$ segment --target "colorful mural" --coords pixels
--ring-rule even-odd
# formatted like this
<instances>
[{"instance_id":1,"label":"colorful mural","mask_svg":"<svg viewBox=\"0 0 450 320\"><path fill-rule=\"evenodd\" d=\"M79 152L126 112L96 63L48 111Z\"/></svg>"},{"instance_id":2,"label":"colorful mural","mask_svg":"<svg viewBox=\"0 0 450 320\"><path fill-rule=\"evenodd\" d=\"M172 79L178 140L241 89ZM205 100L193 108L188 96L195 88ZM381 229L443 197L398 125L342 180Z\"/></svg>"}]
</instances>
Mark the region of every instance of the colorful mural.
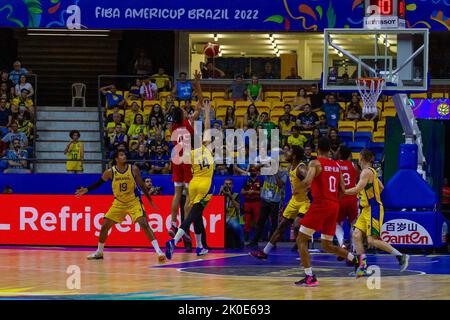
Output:
<instances>
[{"instance_id":1,"label":"colorful mural","mask_svg":"<svg viewBox=\"0 0 450 320\"><path fill-rule=\"evenodd\" d=\"M261 1L251 0L244 2L229 0L219 2L207 0L176 1L154 0L150 1L132 0L127 1L113 0L0 0L0 26L21 28L126 29L199 30L237 30L248 31L252 30L269 31L319 31L325 28L358 28L362 26L363 16L363 0L283 0ZM407 27L426 27L434 30L450 30L450 0L409 0L407 4Z\"/></svg>"}]
</instances>

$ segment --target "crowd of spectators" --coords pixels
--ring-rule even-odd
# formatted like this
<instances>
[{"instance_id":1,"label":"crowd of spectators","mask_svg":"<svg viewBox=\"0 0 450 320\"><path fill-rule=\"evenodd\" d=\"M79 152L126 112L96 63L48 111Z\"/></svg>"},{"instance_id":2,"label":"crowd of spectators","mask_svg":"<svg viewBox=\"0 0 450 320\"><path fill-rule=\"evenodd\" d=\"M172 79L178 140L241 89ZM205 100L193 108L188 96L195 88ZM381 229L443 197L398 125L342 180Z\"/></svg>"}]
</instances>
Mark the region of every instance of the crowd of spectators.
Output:
<instances>
[{"instance_id":1,"label":"crowd of spectators","mask_svg":"<svg viewBox=\"0 0 450 320\"><path fill-rule=\"evenodd\" d=\"M33 99L34 93L34 87L28 82L27 77L30 73L30 71L22 67L20 61L15 61L11 71L3 70L0 75L0 172L7 173L30 173L30 164L28 160L33 154L32 146L34 135L34 124L35 108Z\"/></svg>"}]
</instances>

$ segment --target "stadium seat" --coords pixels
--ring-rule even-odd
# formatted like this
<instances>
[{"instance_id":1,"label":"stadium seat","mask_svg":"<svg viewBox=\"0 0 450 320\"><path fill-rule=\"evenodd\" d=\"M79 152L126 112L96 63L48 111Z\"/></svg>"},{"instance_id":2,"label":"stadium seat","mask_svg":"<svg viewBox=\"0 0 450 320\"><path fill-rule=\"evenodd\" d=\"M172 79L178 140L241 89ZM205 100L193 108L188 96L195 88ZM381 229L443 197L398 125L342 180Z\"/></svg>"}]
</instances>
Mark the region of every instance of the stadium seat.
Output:
<instances>
[{"instance_id":1,"label":"stadium seat","mask_svg":"<svg viewBox=\"0 0 450 320\"><path fill-rule=\"evenodd\" d=\"M386 123L385 119L384 121L382 121L381 120L377 122L377 131L381 131L384 132L385 130Z\"/></svg>"},{"instance_id":2,"label":"stadium seat","mask_svg":"<svg viewBox=\"0 0 450 320\"><path fill-rule=\"evenodd\" d=\"M340 131L339 134L339 136L342 142L345 144L352 142L353 142L353 131Z\"/></svg>"},{"instance_id":3,"label":"stadium seat","mask_svg":"<svg viewBox=\"0 0 450 320\"><path fill-rule=\"evenodd\" d=\"M382 142L370 142L367 147L375 153L383 153L384 149L384 143Z\"/></svg>"},{"instance_id":4,"label":"stadium seat","mask_svg":"<svg viewBox=\"0 0 450 320\"><path fill-rule=\"evenodd\" d=\"M286 104L279 102L272 102L271 109L272 111L276 110L280 110L284 111L284 105Z\"/></svg>"},{"instance_id":5,"label":"stadium seat","mask_svg":"<svg viewBox=\"0 0 450 320\"><path fill-rule=\"evenodd\" d=\"M248 107L251 103L250 101L236 101L235 104L236 109L243 108L247 109Z\"/></svg>"},{"instance_id":6,"label":"stadium seat","mask_svg":"<svg viewBox=\"0 0 450 320\"><path fill-rule=\"evenodd\" d=\"M417 99L427 99L428 97L428 93L412 93L410 96L410 98Z\"/></svg>"},{"instance_id":7,"label":"stadium seat","mask_svg":"<svg viewBox=\"0 0 450 320\"><path fill-rule=\"evenodd\" d=\"M268 91L264 93L264 97L267 102L267 99L272 99L276 100L281 101L281 92L279 91Z\"/></svg>"},{"instance_id":8,"label":"stadium seat","mask_svg":"<svg viewBox=\"0 0 450 320\"><path fill-rule=\"evenodd\" d=\"M383 130L383 132L377 131L373 133L372 141L375 142L384 142L385 139L384 138L385 134Z\"/></svg>"},{"instance_id":9,"label":"stadium seat","mask_svg":"<svg viewBox=\"0 0 450 320\"><path fill-rule=\"evenodd\" d=\"M211 92L207 91L208 92L202 92L203 97L208 99L211 100L212 100L212 96Z\"/></svg>"},{"instance_id":10,"label":"stadium seat","mask_svg":"<svg viewBox=\"0 0 450 320\"><path fill-rule=\"evenodd\" d=\"M160 101L158 100L144 100L143 103L144 110L150 108L150 109L156 104L160 104Z\"/></svg>"},{"instance_id":11,"label":"stadium seat","mask_svg":"<svg viewBox=\"0 0 450 320\"><path fill-rule=\"evenodd\" d=\"M263 102L257 101L259 102L255 102L255 106L257 107L259 113L265 112L270 113L271 107L271 103L269 102Z\"/></svg>"},{"instance_id":12,"label":"stadium seat","mask_svg":"<svg viewBox=\"0 0 450 320\"><path fill-rule=\"evenodd\" d=\"M291 114L295 116L295 117L299 117L297 116L303 111L298 110L294 110L290 112L292 113Z\"/></svg>"},{"instance_id":13,"label":"stadium seat","mask_svg":"<svg viewBox=\"0 0 450 320\"><path fill-rule=\"evenodd\" d=\"M211 97L211 99L216 100L222 99L225 100L225 94L226 93L218 91L220 92L212 92Z\"/></svg>"},{"instance_id":14,"label":"stadium seat","mask_svg":"<svg viewBox=\"0 0 450 320\"><path fill-rule=\"evenodd\" d=\"M286 92L282 92L282 98L284 102L287 101L293 101L295 97L297 94L297 92L293 91L284 91Z\"/></svg>"},{"instance_id":15,"label":"stadium seat","mask_svg":"<svg viewBox=\"0 0 450 320\"><path fill-rule=\"evenodd\" d=\"M355 121L339 121L338 124L338 130L341 131L355 131L356 125Z\"/></svg>"},{"instance_id":16,"label":"stadium seat","mask_svg":"<svg viewBox=\"0 0 450 320\"><path fill-rule=\"evenodd\" d=\"M396 108L393 102L387 102L384 104L384 108L383 111L394 112L396 112Z\"/></svg>"},{"instance_id":17,"label":"stadium seat","mask_svg":"<svg viewBox=\"0 0 450 320\"><path fill-rule=\"evenodd\" d=\"M367 143L365 142L351 142L346 145L352 150L352 152L358 153L362 150L367 147Z\"/></svg>"},{"instance_id":18,"label":"stadium seat","mask_svg":"<svg viewBox=\"0 0 450 320\"><path fill-rule=\"evenodd\" d=\"M445 93L443 92L435 92L431 93L431 98L434 99L440 99L445 98Z\"/></svg>"},{"instance_id":19,"label":"stadium seat","mask_svg":"<svg viewBox=\"0 0 450 320\"><path fill-rule=\"evenodd\" d=\"M381 117L383 119L385 119L387 117L394 117L396 116L396 112L395 110L393 111L383 111Z\"/></svg>"},{"instance_id":20,"label":"stadium seat","mask_svg":"<svg viewBox=\"0 0 450 320\"><path fill-rule=\"evenodd\" d=\"M281 116L284 114L284 110L272 110L270 113L270 117L271 121L277 124L278 124L279 118Z\"/></svg>"},{"instance_id":21,"label":"stadium seat","mask_svg":"<svg viewBox=\"0 0 450 320\"><path fill-rule=\"evenodd\" d=\"M358 121L357 124L356 130L359 131L369 132L373 132L374 128L374 122L372 121Z\"/></svg>"},{"instance_id":22,"label":"stadium seat","mask_svg":"<svg viewBox=\"0 0 450 320\"><path fill-rule=\"evenodd\" d=\"M323 115L325 115L325 112L321 111L320 111L316 112L316 113L319 118Z\"/></svg>"},{"instance_id":23,"label":"stadium seat","mask_svg":"<svg viewBox=\"0 0 450 320\"><path fill-rule=\"evenodd\" d=\"M352 152L352 159L354 160L358 160L360 156L359 152Z\"/></svg>"},{"instance_id":24,"label":"stadium seat","mask_svg":"<svg viewBox=\"0 0 450 320\"><path fill-rule=\"evenodd\" d=\"M367 144L368 143L372 140L372 132L355 132L354 135L354 142L363 142Z\"/></svg>"}]
</instances>

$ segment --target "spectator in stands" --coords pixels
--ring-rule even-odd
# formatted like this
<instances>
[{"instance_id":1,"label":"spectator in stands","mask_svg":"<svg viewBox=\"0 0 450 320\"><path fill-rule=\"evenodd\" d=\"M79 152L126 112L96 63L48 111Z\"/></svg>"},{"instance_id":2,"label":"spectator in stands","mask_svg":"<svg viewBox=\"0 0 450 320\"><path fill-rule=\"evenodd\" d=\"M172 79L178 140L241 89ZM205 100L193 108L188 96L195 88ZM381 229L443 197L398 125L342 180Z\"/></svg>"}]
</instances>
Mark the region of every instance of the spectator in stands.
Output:
<instances>
[{"instance_id":1,"label":"spectator in stands","mask_svg":"<svg viewBox=\"0 0 450 320\"><path fill-rule=\"evenodd\" d=\"M28 111L31 116L31 119L34 115L34 104L32 100L27 96L29 96L29 92L27 89L23 89L20 95L12 100L12 103L19 106L19 110L24 110Z\"/></svg>"},{"instance_id":2,"label":"spectator in stands","mask_svg":"<svg viewBox=\"0 0 450 320\"><path fill-rule=\"evenodd\" d=\"M144 78L142 85L140 89L140 95L142 100L157 100L158 98L158 90L155 79L146 78L145 80Z\"/></svg>"},{"instance_id":3,"label":"spectator in stands","mask_svg":"<svg viewBox=\"0 0 450 320\"><path fill-rule=\"evenodd\" d=\"M312 147L308 142L304 147L304 160L305 164L307 164L311 161L316 159L316 157L312 155Z\"/></svg>"},{"instance_id":4,"label":"spectator in stands","mask_svg":"<svg viewBox=\"0 0 450 320\"><path fill-rule=\"evenodd\" d=\"M0 89L1 89L3 84L7 85L4 88L4 90L8 93L7 95L9 98L10 100L10 97L14 96L15 92L15 84L10 78L9 80L9 76L8 72L4 71L1 72L0 81ZM0 95L1 97L1 93Z\"/></svg>"},{"instance_id":5,"label":"spectator in stands","mask_svg":"<svg viewBox=\"0 0 450 320\"><path fill-rule=\"evenodd\" d=\"M19 107L17 105L13 104L11 104L9 110L11 111L12 119L13 121L17 120L18 116L20 113Z\"/></svg>"},{"instance_id":6,"label":"spectator in stands","mask_svg":"<svg viewBox=\"0 0 450 320\"><path fill-rule=\"evenodd\" d=\"M31 171L28 167L28 155L27 151L22 148L22 142L18 139L12 139L12 147L6 153L6 158L8 161L8 168L3 173L31 173Z\"/></svg>"},{"instance_id":7,"label":"spectator in stands","mask_svg":"<svg viewBox=\"0 0 450 320\"><path fill-rule=\"evenodd\" d=\"M152 61L147 57L147 53L144 49L140 49L138 55L138 56L134 63L134 69L136 74L139 75L150 75L152 72Z\"/></svg>"},{"instance_id":8,"label":"spectator in stands","mask_svg":"<svg viewBox=\"0 0 450 320\"><path fill-rule=\"evenodd\" d=\"M280 155L280 165L279 163L280 169L278 170L283 171L288 171L290 166L290 163L286 160L286 156L290 149L290 148L286 141L283 145L282 151Z\"/></svg>"},{"instance_id":9,"label":"spectator in stands","mask_svg":"<svg viewBox=\"0 0 450 320\"><path fill-rule=\"evenodd\" d=\"M336 128L338 127L338 123L340 116L341 106L336 102L336 98L334 94L329 94L327 98L327 102L322 106L322 110L325 114L326 117L327 125L332 128Z\"/></svg>"},{"instance_id":10,"label":"spectator in stands","mask_svg":"<svg viewBox=\"0 0 450 320\"><path fill-rule=\"evenodd\" d=\"M136 116L136 115L141 114L139 115L144 116L144 114L140 111L140 107L137 102L132 102L131 106L131 110L127 110L125 118L125 125L126 123L127 127L130 127L132 123L133 123Z\"/></svg>"},{"instance_id":11,"label":"spectator in stands","mask_svg":"<svg viewBox=\"0 0 450 320\"><path fill-rule=\"evenodd\" d=\"M295 123L296 119L295 116L290 113L291 107L288 103L284 107L284 109L285 113L281 116L280 116L278 124L279 127L281 132L280 132L282 140L281 143L284 144L292 133L292 128L297 124Z\"/></svg>"},{"instance_id":12,"label":"spectator in stands","mask_svg":"<svg viewBox=\"0 0 450 320\"><path fill-rule=\"evenodd\" d=\"M259 82L258 77L254 76L253 75L251 83L247 86L248 100L252 102L261 101L262 101L263 97L263 90L262 86Z\"/></svg>"},{"instance_id":13,"label":"spectator in stands","mask_svg":"<svg viewBox=\"0 0 450 320\"><path fill-rule=\"evenodd\" d=\"M27 138L30 142L33 138L34 127L32 122L30 120L26 119L24 113L19 113L19 115L17 117L18 130L19 132L23 132L27 137Z\"/></svg>"},{"instance_id":14,"label":"spectator in stands","mask_svg":"<svg viewBox=\"0 0 450 320\"><path fill-rule=\"evenodd\" d=\"M142 82L139 78L135 80L135 84L134 84L130 87L127 99L132 100L137 100L141 99L141 92Z\"/></svg>"},{"instance_id":15,"label":"spectator in stands","mask_svg":"<svg viewBox=\"0 0 450 320\"><path fill-rule=\"evenodd\" d=\"M149 195L161 195L162 191L162 187L157 187L153 186L152 179L149 177L148 177L144 179L144 182L147 188Z\"/></svg>"},{"instance_id":16,"label":"spectator in stands","mask_svg":"<svg viewBox=\"0 0 450 320\"><path fill-rule=\"evenodd\" d=\"M173 89L172 93L176 98L179 102L182 101L192 101L193 89L192 83L188 80L187 79L187 73L185 72L180 72L179 75L179 79Z\"/></svg>"},{"instance_id":17,"label":"spectator in stands","mask_svg":"<svg viewBox=\"0 0 450 320\"><path fill-rule=\"evenodd\" d=\"M13 194L14 192L13 193L13 189L10 185L6 185L4 188L2 193L5 194Z\"/></svg>"},{"instance_id":18,"label":"spectator in stands","mask_svg":"<svg viewBox=\"0 0 450 320\"><path fill-rule=\"evenodd\" d=\"M261 203L261 199L260 195L261 191L261 181L258 177L258 170L255 166L251 166L249 170L250 176L245 183L241 191L241 193L244 199L243 210L244 208L244 235L245 241L248 241L250 232L253 224L254 225L257 223L259 215Z\"/></svg>"},{"instance_id":19,"label":"spectator in stands","mask_svg":"<svg viewBox=\"0 0 450 320\"><path fill-rule=\"evenodd\" d=\"M225 120L222 127L224 129L234 129L236 126L236 120L234 107L228 105L225 117Z\"/></svg>"},{"instance_id":20,"label":"spectator in stands","mask_svg":"<svg viewBox=\"0 0 450 320\"><path fill-rule=\"evenodd\" d=\"M21 75L19 79L19 83L15 86L15 95L18 96L20 95L23 89L29 90L28 91L28 93L27 98L31 98L33 96L34 92L34 90L31 84L27 82L26 76L25 75Z\"/></svg>"},{"instance_id":21,"label":"spectator in stands","mask_svg":"<svg viewBox=\"0 0 450 320\"><path fill-rule=\"evenodd\" d=\"M225 196L226 223L226 228L231 230L231 231L238 240L237 246L233 245L229 246L227 242L227 247L232 248L236 247L242 249L244 246L244 235L242 227L240 223L240 204L239 202L240 198L239 193L233 192L233 183L232 179L226 179L223 186L220 188L219 195ZM226 238L228 243L229 238ZM234 244L234 241L231 242Z\"/></svg>"},{"instance_id":22,"label":"spectator in stands","mask_svg":"<svg viewBox=\"0 0 450 320\"><path fill-rule=\"evenodd\" d=\"M162 125L159 124L157 119L156 117L152 117L150 120L148 131L148 136L150 140L155 140L156 136L162 136L163 130L163 129Z\"/></svg>"},{"instance_id":23,"label":"spectator in stands","mask_svg":"<svg viewBox=\"0 0 450 320\"><path fill-rule=\"evenodd\" d=\"M320 91L318 86L315 84L314 83L311 87L311 92L313 92L309 95L308 96L310 99L310 103L314 112L316 112L321 111L322 105L326 102L325 99L325 95Z\"/></svg>"},{"instance_id":24,"label":"spectator in stands","mask_svg":"<svg viewBox=\"0 0 450 320\"><path fill-rule=\"evenodd\" d=\"M163 139L161 134L155 136L155 139L150 141L149 146L150 151L151 155L155 154L156 152L157 147L161 147L162 148L165 155L169 155L170 153L169 144L165 141Z\"/></svg>"},{"instance_id":25,"label":"spectator in stands","mask_svg":"<svg viewBox=\"0 0 450 320\"><path fill-rule=\"evenodd\" d=\"M307 96L306 89L304 88L300 88L298 91L293 103L294 105L294 110L299 111L299 110L302 111L304 110L305 105L311 105L311 101L310 97Z\"/></svg>"},{"instance_id":26,"label":"spectator in stands","mask_svg":"<svg viewBox=\"0 0 450 320\"><path fill-rule=\"evenodd\" d=\"M126 132L127 128L126 124L122 121L123 117L122 115L117 112L114 112L112 115L113 121L107 123L107 129L108 135L111 135L114 131L117 125L123 126L122 127L123 131Z\"/></svg>"},{"instance_id":27,"label":"spectator in stands","mask_svg":"<svg viewBox=\"0 0 450 320\"><path fill-rule=\"evenodd\" d=\"M319 123L317 127L318 127L321 133L322 134L324 135L328 133L328 129L329 129L327 122L326 116L323 114L319 116Z\"/></svg>"},{"instance_id":28,"label":"spectator in stands","mask_svg":"<svg viewBox=\"0 0 450 320\"><path fill-rule=\"evenodd\" d=\"M108 109L113 109L117 105L120 109L124 109L126 102L124 98L121 94L117 94L117 90L116 86L114 84L100 88L100 92L106 97Z\"/></svg>"},{"instance_id":29,"label":"spectator in stands","mask_svg":"<svg viewBox=\"0 0 450 320\"><path fill-rule=\"evenodd\" d=\"M244 130L246 130L249 128L255 128L255 126L259 118L259 113L255 105L253 103L248 106L247 111L244 115Z\"/></svg>"},{"instance_id":30,"label":"spectator in stands","mask_svg":"<svg viewBox=\"0 0 450 320\"><path fill-rule=\"evenodd\" d=\"M238 75L235 80L230 87L226 90L225 94L226 98L227 98L234 101L241 101L246 100L247 94L247 88L245 84L241 75ZM230 97L230 93L231 91L231 95Z\"/></svg>"},{"instance_id":31,"label":"spectator in stands","mask_svg":"<svg viewBox=\"0 0 450 320\"><path fill-rule=\"evenodd\" d=\"M266 112L262 112L260 116L256 125L256 127L261 126L265 131L267 135L268 143L270 143L271 139L272 129L273 129L277 128L276 124L271 121L270 122L269 114Z\"/></svg>"},{"instance_id":32,"label":"spectator in stands","mask_svg":"<svg viewBox=\"0 0 450 320\"><path fill-rule=\"evenodd\" d=\"M356 95L352 96L351 101L347 107L346 116L345 114L345 119L351 121L356 120L360 120L361 118L361 114L362 112L358 96L354 96Z\"/></svg>"},{"instance_id":33,"label":"spectator in stands","mask_svg":"<svg viewBox=\"0 0 450 320\"><path fill-rule=\"evenodd\" d=\"M137 152L133 153L132 158L133 163L139 168L142 174L148 174L149 169L150 167L149 162L150 158L149 153L145 144L141 143L142 144L139 144Z\"/></svg>"},{"instance_id":34,"label":"spectator in stands","mask_svg":"<svg viewBox=\"0 0 450 320\"><path fill-rule=\"evenodd\" d=\"M8 132L8 128L10 125L12 121L12 115L10 110L6 108L6 98L2 97L0 97L0 131L4 133L2 134L7 134Z\"/></svg>"},{"instance_id":35,"label":"spectator in stands","mask_svg":"<svg viewBox=\"0 0 450 320\"><path fill-rule=\"evenodd\" d=\"M137 114L134 119L133 123L128 130L127 134L131 140L135 140L138 139L139 134L142 133L146 136L147 136L147 129L145 125L143 120L143 116L139 114Z\"/></svg>"},{"instance_id":36,"label":"spectator in stands","mask_svg":"<svg viewBox=\"0 0 450 320\"><path fill-rule=\"evenodd\" d=\"M329 130L328 137L330 140L331 144L331 148L330 152L331 152L333 158L336 159L336 155L340 145L341 145L341 141L339 136L338 134L338 130L334 128L332 128Z\"/></svg>"},{"instance_id":37,"label":"spectator in stands","mask_svg":"<svg viewBox=\"0 0 450 320\"><path fill-rule=\"evenodd\" d=\"M151 163L151 172L149 173L156 174L165 174L169 173L169 156L165 155L164 152L163 148L161 146L157 146L155 154L151 157L152 162Z\"/></svg>"},{"instance_id":38,"label":"spectator in stands","mask_svg":"<svg viewBox=\"0 0 450 320\"><path fill-rule=\"evenodd\" d=\"M113 108L113 112L108 115L106 121L107 119L107 123L112 122L114 122L114 115L115 113L119 114L120 120L120 122L125 122L124 111L125 110L120 110L118 106L116 106Z\"/></svg>"},{"instance_id":39,"label":"spectator in stands","mask_svg":"<svg viewBox=\"0 0 450 320\"><path fill-rule=\"evenodd\" d=\"M318 142L321 137L322 137L322 133L320 129L319 128L315 128L313 131L312 136L309 142L309 146L310 144L314 152L317 152Z\"/></svg>"},{"instance_id":40,"label":"spectator in stands","mask_svg":"<svg viewBox=\"0 0 450 320\"><path fill-rule=\"evenodd\" d=\"M308 140L305 136L300 133L300 129L298 126L294 126L292 129L292 135L289 136L287 140L288 145L291 146L295 145L299 146L303 148L304 145Z\"/></svg>"},{"instance_id":41,"label":"spectator in stands","mask_svg":"<svg viewBox=\"0 0 450 320\"><path fill-rule=\"evenodd\" d=\"M299 114L297 120L297 126L299 126L300 130L305 131L312 131L319 123L319 118L316 113L312 111L312 106L308 104L304 106L304 112Z\"/></svg>"},{"instance_id":42,"label":"spectator in stands","mask_svg":"<svg viewBox=\"0 0 450 320\"><path fill-rule=\"evenodd\" d=\"M8 91L8 86L6 82L2 82L0 85L0 97L3 97L9 101L15 96L12 94L11 93L9 89Z\"/></svg>"},{"instance_id":43,"label":"spectator in stands","mask_svg":"<svg viewBox=\"0 0 450 320\"><path fill-rule=\"evenodd\" d=\"M127 143L128 141L128 137L124 132L124 130L121 124L117 124L114 129L113 133L109 136L109 150L113 150L117 147L119 143L123 142Z\"/></svg>"},{"instance_id":44,"label":"spectator in stands","mask_svg":"<svg viewBox=\"0 0 450 320\"><path fill-rule=\"evenodd\" d=\"M9 133L4 136L2 140L3 141L7 143L10 147L12 146L12 142L17 139L20 143L20 147L25 149L28 145L28 140L26 136L23 132L19 132L18 129L18 125L16 121L12 121L9 127Z\"/></svg>"},{"instance_id":45,"label":"spectator in stands","mask_svg":"<svg viewBox=\"0 0 450 320\"><path fill-rule=\"evenodd\" d=\"M152 75L152 78L155 79L155 82L158 89L158 92L169 91L171 90L171 81L169 75L165 74L165 69L161 67L159 68L158 69L158 73Z\"/></svg>"},{"instance_id":46,"label":"spectator in stands","mask_svg":"<svg viewBox=\"0 0 450 320\"><path fill-rule=\"evenodd\" d=\"M204 64L202 65L201 63L201 67L202 79L210 79L223 78L225 77L225 73L221 70L218 68L214 66L212 62L207 62L205 66Z\"/></svg>"},{"instance_id":47,"label":"spectator in stands","mask_svg":"<svg viewBox=\"0 0 450 320\"><path fill-rule=\"evenodd\" d=\"M155 118L156 118L158 125L159 125L163 126L165 123L165 116L163 111L160 105L158 104L156 104L152 106L152 109L150 113L149 114L149 121L148 121L150 124L150 119L154 117Z\"/></svg>"},{"instance_id":48,"label":"spectator in stands","mask_svg":"<svg viewBox=\"0 0 450 320\"><path fill-rule=\"evenodd\" d=\"M263 79L277 79L277 78L273 72L273 66L271 62L267 62L265 63L264 72L261 74L260 78Z\"/></svg>"},{"instance_id":49,"label":"spectator in stands","mask_svg":"<svg viewBox=\"0 0 450 320\"><path fill-rule=\"evenodd\" d=\"M21 62L19 61L15 61L13 65L13 69L9 74L9 79L13 81L14 85L14 86L19 83L20 76L25 75L26 75L29 73L27 69L23 68L22 69Z\"/></svg>"},{"instance_id":50,"label":"spectator in stands","mask_svg":"<svg viewBox=\"0 0 450 320\"><path fill-rule=\"evenodd\" d=\"M68 134L71 140L64 150L64 154L67 155L66 169L68 173L78 173L83 172L83 168L84 152L84 145L79 139L81 135L78 130L73 130Z\"/></svg>"},{"instance_id":51,"label":"spectator in stands","mask_svg":"<svg viewBox=\"0 0 450 320\"><path fill-rule=\"evenodd\" d=\"M298 75L297 70L295 67L291 67L290 71L290 75L285 78L288 79L302 79L302 77Z\"/></svg>"}]
</instances>

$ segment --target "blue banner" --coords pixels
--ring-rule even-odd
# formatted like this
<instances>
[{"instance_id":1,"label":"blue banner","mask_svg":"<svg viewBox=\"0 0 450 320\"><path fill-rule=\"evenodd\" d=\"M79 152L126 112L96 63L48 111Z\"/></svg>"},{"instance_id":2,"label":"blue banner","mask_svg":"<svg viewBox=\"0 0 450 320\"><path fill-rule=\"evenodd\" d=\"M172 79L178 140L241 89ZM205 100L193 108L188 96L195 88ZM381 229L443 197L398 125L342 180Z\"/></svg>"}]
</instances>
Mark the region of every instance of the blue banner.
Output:
<instances>
[{"instance_id":1,"label":"blue banner","mask_svg":"<svg viewBox=\"0 0 450 320\"><path fill-rule=\"evenodd\" d=\"M450 99L410 99L411 106L414 114L416 118L421 119L444 120L450 120Z\"/></svg>"},{"instance_id":2,"label":"blue banner","mask_svg":"<svg viewBox=\"0 0 450 320\"><path fill-rule=\"evenodd\" d=\"M363 0L272 0L268 1L250 0L245 1L227 0L222 1L206 0L191 0L187 1L177 0L124 0L0 0L0 27L33 28L105 29L187 30L220 31L232 30L243 31L321 31L325 28L361 28L363 20ZM407 2L406 18L408 27L429 28L435 31L441 30L450 31L450 0L416 0Z\"/></svg>"}]
</instances>

